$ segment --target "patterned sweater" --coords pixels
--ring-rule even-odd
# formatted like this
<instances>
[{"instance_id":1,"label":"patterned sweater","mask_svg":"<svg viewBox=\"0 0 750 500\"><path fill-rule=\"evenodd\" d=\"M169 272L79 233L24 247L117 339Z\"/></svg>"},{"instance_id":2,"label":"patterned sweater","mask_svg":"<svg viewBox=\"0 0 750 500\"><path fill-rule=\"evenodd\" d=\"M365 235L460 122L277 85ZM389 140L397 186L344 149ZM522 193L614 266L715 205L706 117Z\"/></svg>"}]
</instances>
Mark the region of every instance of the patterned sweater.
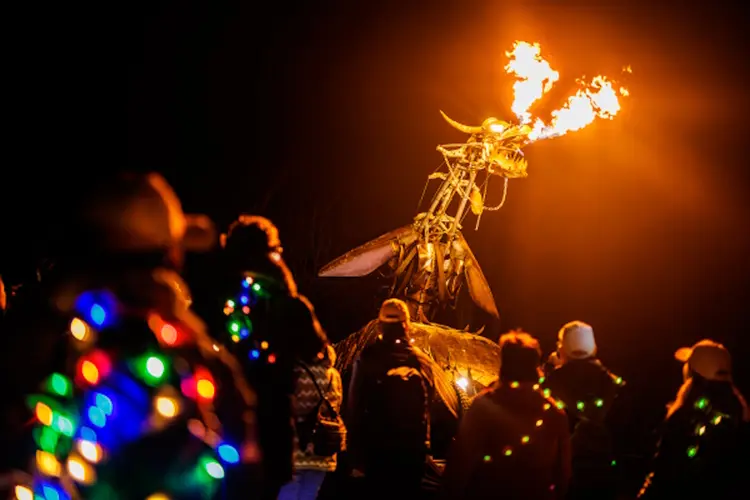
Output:
<instances>
[{"instance_id":1,"label":"patterned sweater","mask_svg":"<svg viewBox=\"0 0 750 500\"><path fill-rule=\"evenodd\" d=\"M315 377L318 386L328 401L336 411L340 412L343 394L343 389L340 373L334 368L335 360L335 352L332 347L328 346L325 357L319 362L307 365ZM297 380L293 406L293 414L296 421L302 420L317 408L320 398L319 394L307 371L301 367L295 367L295 373ZM299 446L295 445L294 464L296 470L314 470L330 472L335 471L337 464L337 456L317 456L312 451L312 444L309 444L305 450L300 450ZM324 403L321 407L321 413L327 416L331 416L329 407Z\"/></svg>"}]
</instances>

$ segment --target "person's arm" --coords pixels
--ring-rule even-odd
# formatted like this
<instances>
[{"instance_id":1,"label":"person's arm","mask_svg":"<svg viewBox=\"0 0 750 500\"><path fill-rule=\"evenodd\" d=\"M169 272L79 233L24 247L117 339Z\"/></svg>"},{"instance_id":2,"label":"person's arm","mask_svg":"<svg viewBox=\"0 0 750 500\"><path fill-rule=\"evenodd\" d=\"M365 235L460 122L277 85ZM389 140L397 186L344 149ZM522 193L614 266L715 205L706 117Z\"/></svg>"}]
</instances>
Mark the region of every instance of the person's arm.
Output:
<instances>
[{"instance_id":1,"label":"person's arm","mask_svg":"<svg viewBox=\"0 0 750 500\"><path fill-rule=\"evenodd\" d=\"M488 430L486 426L486 405L491 403L484 398L479 397L472 405L461 422L458 433L449 454L443 478L444 486L444 499L456 500L463 498L473 476L477 465L482 458L481 455Z\"/></svg>"}]
</instances>

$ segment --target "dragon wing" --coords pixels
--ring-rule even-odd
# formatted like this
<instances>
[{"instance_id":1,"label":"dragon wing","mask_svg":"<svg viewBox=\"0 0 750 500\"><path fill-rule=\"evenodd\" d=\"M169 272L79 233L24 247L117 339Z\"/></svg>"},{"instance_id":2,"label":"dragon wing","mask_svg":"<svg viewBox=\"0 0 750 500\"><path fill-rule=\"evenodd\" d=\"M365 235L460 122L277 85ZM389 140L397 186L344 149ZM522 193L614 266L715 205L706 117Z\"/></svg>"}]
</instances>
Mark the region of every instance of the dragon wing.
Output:
<instances>
[{"instance_id":1,"label":"dragon wing","mask_svg":"<svg viewBox=\"0 0 750 500\"><path fill-rule=\"evenodd\" d=\"M458 242L464 252L464 261L465 275L470 295L475 304L488 313L499 319L499 313L492 292L486 279L480 267L467 242L462 234L458 231Z\"/></svg>"},{"instance_id":2,"label":"dragon wing","mask_svg":"<svg viewBox=\"0 0 750 500\"><path fill-rule=\"evenodd\" d=\"M319 271L318 276L323 277L360 277L370 274L399 253L399 243L408 244L416 240L417 236L411 224L389 232L350 251L327 264Z\"/></svg>"}]
</instances>

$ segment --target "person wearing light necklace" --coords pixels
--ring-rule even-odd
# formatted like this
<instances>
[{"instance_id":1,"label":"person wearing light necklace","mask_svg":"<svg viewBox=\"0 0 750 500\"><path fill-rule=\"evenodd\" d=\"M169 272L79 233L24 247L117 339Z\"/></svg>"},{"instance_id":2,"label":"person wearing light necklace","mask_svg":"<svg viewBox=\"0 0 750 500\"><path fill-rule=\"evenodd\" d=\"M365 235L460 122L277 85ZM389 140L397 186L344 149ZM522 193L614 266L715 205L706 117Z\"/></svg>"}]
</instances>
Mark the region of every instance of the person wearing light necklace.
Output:
<instances>
[{"instance_id":1,"label":"person wearing light necklace","mask_svg":"<svg viewBox=\"0 0 750 500\"><path fill-rule=\"evenodd\" d=\"M538 341L529 334L517 331L502 335L501 341L499 381L476 397L463 420L447 462L444 477L445 490L442 497L446 500L470 499L519 498L527 500L562 500L565 496L570 476L570 449L567 416L554 405L554 401L544 396L539 387L541 352Z\"/></svg>"}]
</instances>

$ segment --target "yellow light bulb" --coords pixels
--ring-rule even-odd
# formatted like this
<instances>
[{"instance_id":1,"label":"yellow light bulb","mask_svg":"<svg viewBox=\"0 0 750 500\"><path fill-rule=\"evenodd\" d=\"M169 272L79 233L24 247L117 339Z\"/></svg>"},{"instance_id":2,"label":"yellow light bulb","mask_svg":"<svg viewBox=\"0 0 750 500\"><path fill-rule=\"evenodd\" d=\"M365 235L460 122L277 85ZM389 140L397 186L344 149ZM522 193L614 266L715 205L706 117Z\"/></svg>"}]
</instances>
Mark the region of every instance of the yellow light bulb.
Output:
<instances>
[{"instance_id":1,"label":"yellow light bulb","mask_svg":"<svg viewBox=\"0 0 750 500\"><path fill-rule=\"evenodd\" d=\"M95 473L92 467L77 457L72 457L68 459L67 468L70 475L76 482L87 485L92 484L95 480Z\"/></svg>"},{"instance_id":2,"label":"yellow light bulb","mask_svg":"<svg viewBox=\"0 0 750 500\"><path fill-rule=\"evenodd\" d=\"M543 425L543 421L544 420L540 419L536 421L536 425L537 427L541 427Z\"/></svg>"},{"instance_id":3,"label":"yellow light bulb","mask_svg":"<svg viewBox=\"0 0 750 500\"><path fill-rule=\"evenodd\" d=\"M167 418L171 418L175 416L178 412L178 407L175 399L167 397L161 396L156 398L155 406L158 413L162 416Z\"/></svg>"},{"instance_id":4,"label":"yellow light bulb","mask_svg":"<svg viewBox=\"0 0 750 500\"><path fill-rule=\"evenodd\" d=\"M85 440L79 440L77 443L77 448L82 457L88 461L92 463L97 463L101 460L102 456L102 451L101 446L97 443L91 441Z\"/></svg>"},{"instance_id":5,"label":"yellow light bulb","mask_svg":"<svg viewBox=\"0 0 750 500\"><path fill-rule=\"evenodd\" d=\"M52 425L53 419L53 413L50 407L45 404L41 402L38 402L35 407L35 413L36 417L43 425L48 426Z\"/></svg>"},{"instance_id":6,"label":"yellow light bulb","mask_svg":"<svg viewBox=\"0 0 750 500\"><path fill-rule=\"evenodd\" d=\"M92 362L86 359L81 366L81 373L83 377L88 383L92 384L96 384L99 379L99 371L96 365Z\"/></svg>"},{"instance_id":7,"label":"yellow light bulb","mask_svg":"<svg viewBox=\"0 0 750 500\"><path fill-rule=\"evenodd\" d=\"M24 486L19 485L16 486L14 491L16 500L33 500L34 495L32 490Z\"/></svg>"},{"instance_id":8,"label":"yellow light bulb","mask_svg":"<svg viewBox=\"0 0 750 500\"><path fill-rule=\"evenodd\" d=\"M88 327L82 320L78 318L74 318L71 322L70 326L70 330L71 334L76 340L80 341L84 341L88 336L89 331Z\"/></svg>"},{"instance_id":9,"label":"yellow light bulb","mask_svg":"<svg viewBox=\"0 0 750 500\"><path fill-rule=\"evenodd\" d=\"M162 493L156 493L151 495L145 500L170 500L168 496Z\"/></svg>"},{"instance_id":10,"label":"yellow light bulb","mask_svg":"<svg viewBox=\"0 0 750 500\"><path fill-rule=\"evenodd\" d=\"M46 476L53 477L59 477L62 470L62 466L53 454L40 450L36 452L36 462L38 471Z\"/></svg>"}]
</instances>

